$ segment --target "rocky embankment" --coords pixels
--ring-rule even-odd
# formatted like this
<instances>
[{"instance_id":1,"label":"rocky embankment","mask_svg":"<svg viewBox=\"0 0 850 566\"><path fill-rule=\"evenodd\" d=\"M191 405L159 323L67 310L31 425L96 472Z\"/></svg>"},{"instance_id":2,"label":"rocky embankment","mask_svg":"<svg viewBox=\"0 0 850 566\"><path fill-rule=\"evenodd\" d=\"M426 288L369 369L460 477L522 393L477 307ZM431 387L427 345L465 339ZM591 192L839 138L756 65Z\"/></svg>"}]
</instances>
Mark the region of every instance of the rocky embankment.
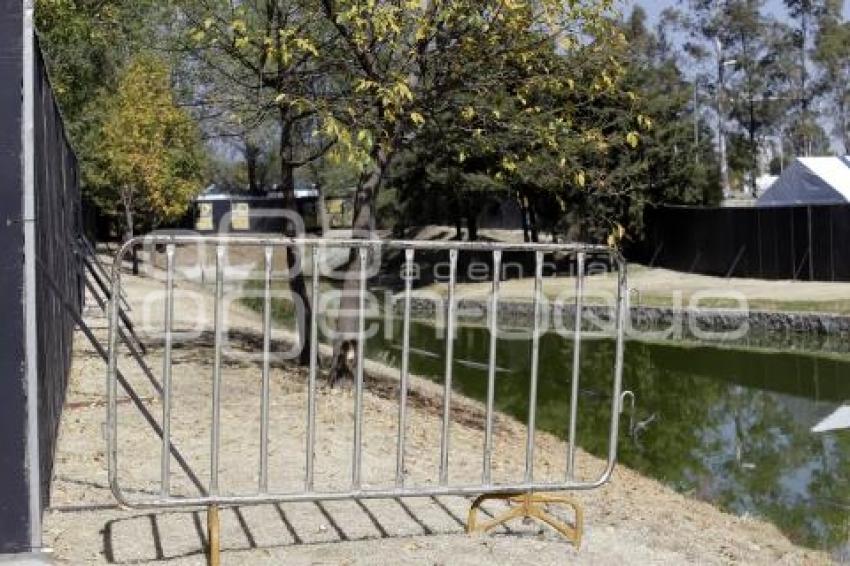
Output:
<instances>
[{"instance_id":1,"label":"rocky embankment","mask_svg":"<svg viewBox=\"0 0 850 566\"><path fill-rule=\"evenodd\" d=\"M720 309L679 309L667 307L630 307L626 333L630 338L650 340L693 341L723 345L823 351L837 353L850 353L850 316L826 313L807 313ZM613 334L615 310L611 305L589 305L582 308L582 328L586 331L604 334ZM534 306L530 301L517 302L500 302L498 309L500 327L529 327L533 324ZM576 308L574 304L548 304L543 309L543 319L547 328L571 333L575 325ZM459 319L468 324L486 324L488 305L486 298L458 300L457 311ZM414 297L411 302L412 316L421 319L438 320L443 307L432 299ZM399 314L403 306L400 302L394 306Z\"/></svg>"}]
</instances>

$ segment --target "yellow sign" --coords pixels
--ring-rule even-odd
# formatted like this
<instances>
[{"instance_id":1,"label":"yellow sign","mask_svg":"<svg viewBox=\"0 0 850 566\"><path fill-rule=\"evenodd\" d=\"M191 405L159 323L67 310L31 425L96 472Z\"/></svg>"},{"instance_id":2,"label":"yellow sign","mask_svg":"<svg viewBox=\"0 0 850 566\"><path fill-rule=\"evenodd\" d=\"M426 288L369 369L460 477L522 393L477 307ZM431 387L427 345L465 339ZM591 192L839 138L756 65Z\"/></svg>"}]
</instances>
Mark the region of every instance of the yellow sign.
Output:
<instances>
[{"instance_id":1,"label":"yellow sign","mask_svg":"<svg viewBox=\"0 0 850 566\"><path fill-rule=\"evenodd\" d=\"M248 203L232 203L231 225L233 230L238 230L245 231L250 230L250 208Z\"/></svg>"},{"instance_id":2,"label":"yellow sign","mask_svg":"<svg viewBox=\"0 0 850 566\"><path fill-rule=\"evenodd\" d=\"M201 231L211 231L214 229L213 224L213 211L211 203L200 203L199 208L199 214L196 223L196 230Z\"/></svg>"}]
</instances>

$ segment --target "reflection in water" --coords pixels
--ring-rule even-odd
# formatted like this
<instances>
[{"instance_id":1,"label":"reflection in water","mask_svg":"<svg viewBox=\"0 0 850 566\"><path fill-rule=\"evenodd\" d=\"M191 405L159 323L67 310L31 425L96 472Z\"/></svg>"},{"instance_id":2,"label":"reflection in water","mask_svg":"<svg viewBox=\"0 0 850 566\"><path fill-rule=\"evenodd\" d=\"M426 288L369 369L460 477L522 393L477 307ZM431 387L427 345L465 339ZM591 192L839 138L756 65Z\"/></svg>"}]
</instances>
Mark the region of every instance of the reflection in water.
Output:
<instances>
[{"instance_id":1,"label":"reflection in water","mask_svg":"<svg viewBox=\"0 0 850 566\"><path fill-rule=\"evenodd\" d=\"M624 388L634 391L637 400L635 413L621 420L620 461L681 491L716 503L733 512L765 517L798 543L837 550L847 540L847 508L843 505L850 500L850 433L811 435L810 428L846 399L850 399L850 361L779 352L769 353L728 350L708 347L687 347L631 342L626 349ZM578 425L580 446L599 456L605 456L613 370L613 342L589 339L582 344L581 409ZM539 398L536 420L540 429L565 437L569 411L572 341L550 333L541 339ZM523 421L527 418L530 344L523 341L500 341L497 356L496 408ZM485 399L489 335L485 328L461 327L455 345L455 387L466 396ZM428 324L414 322L411 327L411 373L442 380L444 342ZM369 357L396 366L400 365L400 324L396 324L389 341L381 330L367 345Z\"/></svg>"}]
</instances>

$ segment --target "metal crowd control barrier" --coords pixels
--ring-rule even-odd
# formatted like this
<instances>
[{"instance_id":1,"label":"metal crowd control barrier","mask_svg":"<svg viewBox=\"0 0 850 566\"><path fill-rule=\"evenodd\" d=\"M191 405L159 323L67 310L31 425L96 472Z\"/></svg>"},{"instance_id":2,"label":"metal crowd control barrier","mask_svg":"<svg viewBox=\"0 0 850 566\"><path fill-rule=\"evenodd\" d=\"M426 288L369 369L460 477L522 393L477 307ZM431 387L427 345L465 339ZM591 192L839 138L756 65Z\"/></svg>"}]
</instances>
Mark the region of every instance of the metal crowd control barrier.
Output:
<instances>
[{"instance_id":1,"label":"metal crowd control barrier","mask_svg":"<svg viewBox=\"0 0 850 566\"><path fill-rule=\"evenodd\" d=\"M469 530L488 529L515 516L535 517L548 523L579 544L581 534L581 511L576 502L562 496L545 497L544 493L594 489L608 482L615 466L621 405L624 335L628 299L625 262L619 253L607 247L575 244L513 244L466 242L346 240L177 235L151 235L128 241L119 252L112 269L108 373L108 416L107 429L109 480L114 496L123 507L144 509L194 507L208 507L212 562L217 561L218 507L305 501L443 496L478 496L470 510ZM369 250L395 250L403 253L406 274L412 274L417 251L447 251L449 260L446 348L438 485L407 485L404 472L408 402L412 276L405 276L395 479L384 488L364 488L361 483L364 371L363 340L359 340L355 377L353 453L350 483L330 492L314 489L317 381L319 374L317 309L311 309L311 350L307 388L305 465L302 490L280 494L269 490L269 405L272 259L275 249L299 248L302 258L312 263L312 305L319 304L320 249L357 250L359 289L358 329L364 330ZM117 369L122 289L121 265L124 254L135 245L164 247L166 259L162 399L160 488L159 496L131 498L123 491L118 478L117 400L120 375ZM171 440L173 319L176 248L189 245L216 246L214 354L212 376L212 414L210 448L210 477L196 498L172 495L170 461L176 449ZM263 343L260 421L261 453L258 485L254 493L223 495L219 491L223 317L224 258L228 246L256 246L264 250ZM464 252L492 253L493 274L488 314L490 337L481 482L455 486L449 479L450 418L452 403L453 341L457 307L456 288L458 255ZM498 320L502 258L505 252L526 252L534 255L534 312L531 354L529 402L524 480L514 483L493 483L491 475L494 438L493 430ZM534 472L536 417L545 254L570 254L577 266L572 360L563 360L572 375L565 476L563 482L536 482ZM575 470L585 268L587 256L605 255L617 269L617 298L614 322L615 355L607 463L601 474L592 481L577 481ZM474 515L483 499L511 499L518 505L505 516L479 526ZM543 512L543 503L566 503L576 510L576 523L571 528Z\"/></svg>"}]
</instances>

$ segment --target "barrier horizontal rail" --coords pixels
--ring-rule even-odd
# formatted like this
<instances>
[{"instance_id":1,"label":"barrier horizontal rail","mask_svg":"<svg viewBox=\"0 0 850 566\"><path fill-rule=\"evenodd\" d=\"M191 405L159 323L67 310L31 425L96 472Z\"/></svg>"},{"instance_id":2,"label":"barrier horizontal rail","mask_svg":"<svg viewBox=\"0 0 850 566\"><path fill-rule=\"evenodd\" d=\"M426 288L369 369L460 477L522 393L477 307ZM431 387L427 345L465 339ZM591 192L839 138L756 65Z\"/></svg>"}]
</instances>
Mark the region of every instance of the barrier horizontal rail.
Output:
<instances>
[{"instance_id":1,"label":"barrier horizontal rail","mask_svg":"<svg viewBox=\"0 0 850 566\"><path fill-rule=\"evenodd\" d=\"M618 252L602 245L407 241L233 236L159 235L144 236L128 241L117 254L112 270L112 288L109 317L107 447L110 486L117 501L125 507L140 509L202 507L353 499L458 496L587 490L602 486L611 478L616 462L622 383L625 317L627 312L626 264ZM316 404L319 363L316 307L310 310L311 347L307 388L303 489L283 492L269 491L269 440L271 301L272 263L274 250L296 248L312 266L310 291L312 304L318 304L320 288L319 249L358 250L351 257L359 263L357 327L363 337L370 250L400 250L403 254L405 280L402 325L402 355L400 364L395 477L384 487L362 487L364 362L363 340L358 340L354 392L354 427L350 481L336 489L315 489ZM123 256L136 245L164 247L166 261L163 357L160 488L157 496L129 497L122 487L118 472L118 357ZM171 439L173 318L174 314L175 251L179 246L196 245L215 246L215 316L210 429L210 476L205 493L192 497L172 493L170 459L175 449ZM223 321L226 250L231 246L253 246L263 248L262 326L263 330L260 402L260 453L257 488L249 493L223 494L219 492ZM417 251L449 251L449 271L444 385L441 418L438 485L408 485L404 474L408 407L412 279ZM481 482L451 484L449 456L454 332L457 301L455 289L459 253L472 251L490 253L494 267L491 284L489 326L491 333L487 371L487 388ZM501 265L505 251L534 253L534 306L525 466L522 482L505 483L492 482L494 400ZM542 482L534 478L534 458L543 289L543 264L547 253L568 254L579 267L576 277L576 315L573 357L563 363L572 373L569 417L564 424L569 438L564 481ZM617 287L614 356L607 458L602 474L591 481L578 481L575 476L576 425L579 415L579 388L585 263L589 255L605 255L617 269Z\"/></svg>"}]
</instances>

